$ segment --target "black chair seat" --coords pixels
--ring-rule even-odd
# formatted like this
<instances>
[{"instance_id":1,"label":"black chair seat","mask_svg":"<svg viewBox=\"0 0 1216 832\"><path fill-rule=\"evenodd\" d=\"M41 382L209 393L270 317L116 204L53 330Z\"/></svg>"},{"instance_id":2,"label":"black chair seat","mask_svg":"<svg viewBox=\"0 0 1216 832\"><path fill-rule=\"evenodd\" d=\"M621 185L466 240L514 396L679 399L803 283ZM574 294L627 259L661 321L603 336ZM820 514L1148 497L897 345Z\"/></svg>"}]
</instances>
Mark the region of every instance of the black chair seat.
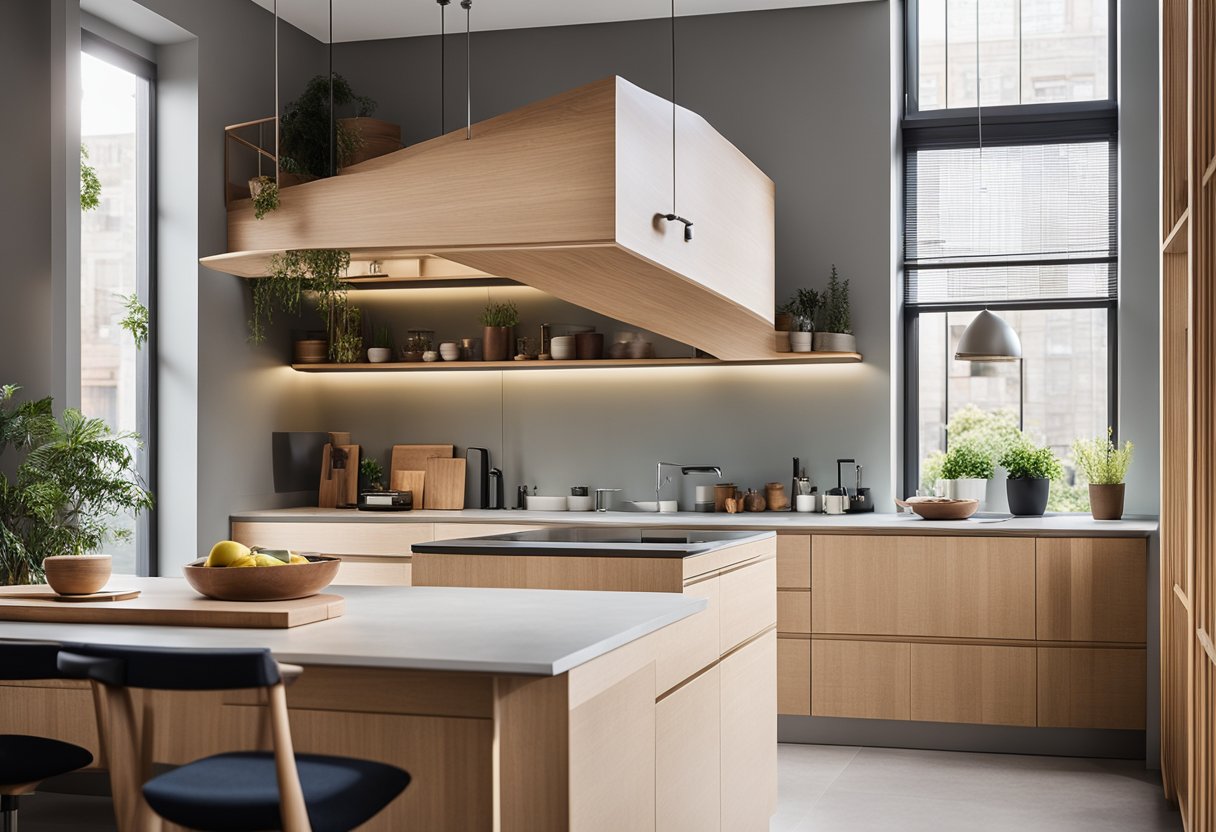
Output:
<instances>
[{"instance_id":1,"label":"black chair seat","mask_svg":"<svg viewBox=\"0 0 1216 832\"><path fill-rule=\"evenodd\" d=\"M282 828L273 754L265 752L241 752L215 755L178 767L147 782L142 789L149 806L165 819L189 828L211 832L258 832ZM296 754L300 782L313 832L347 832L372 818L408 786L411 776L401 769L381 763L335 756Z\"/></svg>"},{"instance_id":2,"label":"black chair seat","mask_svg":"<svg viewBox=\"0 0 1216 832\"><path fill-rule=\"evenodd\" d=\"M89 751L79 746L54 739L24 735L0 735L0 784L9 786L37 782L88 766L93 762L93 756Z\"/></svg>"}]
</instances>

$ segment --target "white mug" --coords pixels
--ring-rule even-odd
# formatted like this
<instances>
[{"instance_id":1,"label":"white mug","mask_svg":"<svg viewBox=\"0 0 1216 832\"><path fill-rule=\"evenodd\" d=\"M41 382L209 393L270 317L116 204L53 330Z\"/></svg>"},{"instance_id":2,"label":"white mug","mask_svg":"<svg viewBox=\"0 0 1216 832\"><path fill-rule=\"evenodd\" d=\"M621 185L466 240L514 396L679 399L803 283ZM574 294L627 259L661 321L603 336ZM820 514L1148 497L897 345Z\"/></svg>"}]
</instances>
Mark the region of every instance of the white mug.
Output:
<instances>
[{"instance_id":1,"label":"white mug","mask_svg":"<svg viewBox=\"0 0 1216 832\"><path fill-rule=\"evenodd\" d=\"M824 500L824 513L831 515L841 515L848 509L849 505L848 497L843 495L825 495Z\"/></svg>"},{"instance_id":2,"label":"white mug","mask_svg":"<svg viewBox=\"0 0 1216 832\"><path fill-rule=\"evenodd\" d=\"M808 494L800 494L795 496L795 508L796 512L807 513L815 511L815 503L816 495Z\"/></svg>"}]
</instances>

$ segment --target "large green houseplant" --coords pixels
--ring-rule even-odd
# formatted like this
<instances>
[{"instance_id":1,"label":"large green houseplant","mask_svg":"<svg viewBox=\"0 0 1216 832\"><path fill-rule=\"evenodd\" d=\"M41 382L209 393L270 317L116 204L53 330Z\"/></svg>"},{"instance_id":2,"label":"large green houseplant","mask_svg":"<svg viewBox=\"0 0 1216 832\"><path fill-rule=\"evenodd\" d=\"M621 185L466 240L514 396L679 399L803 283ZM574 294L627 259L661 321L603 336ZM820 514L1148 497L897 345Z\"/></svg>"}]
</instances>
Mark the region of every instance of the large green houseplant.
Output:
<instances>
[{"instance_id":1,"label":"large green houseplant","mask_svg":"<svg viewBox=\"0 0 1216 832\"><path fill-rule=\"evenodd\" d=\"M337 112L344 109L359 117L369 117L377 106L374 100L354 93L349 84L341 75L335 73L331 76L317 75L309 81L301 95L286 105L280 119L279 151L281 171L307 179L328 177L337 171L331 170L331 159L339 169L349 164L360 148L362 139L359 132L337 120ZM331 158L331 142L337 144ZM331 120L331 101L335 112Z\"/></svg>"},{"instance_id":2,"label":"large green houseplant","mask_svg":"<svg viewBox=\"0 0 1216 832\"><path fill-rule=\"evenodd\" d=\"M16 403L17 386L0 386L0 457L6 457L0 476L0 585L37 583L43 579L43 560L49 556L80 555L94 551L108 541L128 538L131 533L116 522L123 513L135 514L152 507L152 496L143 486L135 468L132 446L138 439L134 434L114 433L102 420L86 417L77 410L67 408L58 420L53 414L51 398ZM9 455L17 455L17 461L10 462Z\"/></svg>"}]
</instances>

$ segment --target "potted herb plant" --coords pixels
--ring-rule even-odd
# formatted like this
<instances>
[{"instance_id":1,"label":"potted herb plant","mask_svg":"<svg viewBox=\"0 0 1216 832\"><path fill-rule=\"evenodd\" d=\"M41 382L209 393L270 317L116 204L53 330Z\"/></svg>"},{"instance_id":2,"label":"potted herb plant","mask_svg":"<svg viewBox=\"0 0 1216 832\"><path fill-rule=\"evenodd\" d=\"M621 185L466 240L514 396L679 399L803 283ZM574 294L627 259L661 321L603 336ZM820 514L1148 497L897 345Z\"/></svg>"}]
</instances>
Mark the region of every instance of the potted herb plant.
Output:
<instances>
[{"instance_id":1,"label":"potted herb plant","mask_svg":"<svg viewBox=\"0 0 1216 832\"><path fill-rule=\"evenodd\" d=\"M360 462L359 467L361 482L360 490L380 492L386 490L383 481L384 472L383 467L379 461L371 457L363 457Z\"/></svg>"},{"instance_id":2,"label":"potted herb plant","mask_svg":"<svg viewBox=\"0 0 1216 832\"><path fill-rule=\"evenodd\" d=\"M338 169L400 147L400 126L369 118L377 106L374 100L354 93L349 84L340 74L318 75L309 81L301 95L287 104L281 116L279 141L280 169L288 175L287 181L280 181L283 186L331 175L331 142L335 143L332 161ZM353 118L337 118L331 123L331 101L335 112L344 109L355 114Z\"/></svg>"},{"instance_id":3,"label":"potted herb plant","mask_svg":"<svg viewBox=\"0 0 1216 832\"><path fill-rule=\"evenodd\" d=\"M259 220L263 218L269 213L279 207L279 186L271 176L261 175L248 180L255 218Z\"/></svg>"},{"instance_id":4,"label":"potted herb plant","mask_svg":"<svg viewBox=\"0 0 1216 832\"><path fill-rule=\"evenodd\" d=\"M481 323L483 327L483 343L484 361L504 361L508 359L511 346L513 342L512 331L519 322L519 311L513 302L508 301L504 303L488 303L481 315Z\"/></svg>"},{"instance_id":5,"label":"potted herb plant","mask_svg":"<svg viewBox=\"0 0 1216 832\"><path fill-rule=\"evenodd\" d=\"M49 572L53 584L59 584L54 573L89 573L103 585L109 570L110 555L92 554L108 540L128 539L131 532L114 522L123 513L137 514L152 507L152 496L143 486L136 471L132 447L139 439L134 434L114 433L102 420L90 418L73 409L65 410L59 420L54 417L50 397L18 404L13 401L19 388L9 384L0 388L0 454L12 451L23 456L0 467L0 585L39 583ZM83 569L59 569L57 564L70 560L69 568L82 566L81 556L97 562Z\"/></svg>"},{"instance_id":6,"label":"potted herb plant","mask_svg":"<svg viewBox=\"0 0 1216 832\"><path fill-rule=\"evenodd\" d=\"M792 298L784 304L778 307L774 318L775 348L776 352L791 352L789 332L793 329L793 316L792 307L795 300Z\"/></svg>"},{"instance_id":7,"label":"potted herb plant","mask_svg":"<svg viewBox=\"0 0 1216 832\"><path fill-rule=\"evenodd\" d=\"M977 499L983 508L988 482L993 476L994 464L991 456L973 445L960 443L949 449L941 463L939 483L942 487L943 496L950 499Z\"/></svg>"},{"instance_id":8,"label":"potted herb plant","mask_svg":"<svg viewBox=\"0 0 1216 832\"><path fill-rule=\"evenodd\" d=\"M793 316L792 327L789 333L791 352L811 352L813 343L815 319L821 305L821 294L814 289L799 288L791 300L789 305Z\"/></svg>"},{"instance_id":9,"label":"potted herb plant","mask_svg":"<svg viewBox=\"0 0 1216 832\"><path fill-rule=\"evenodd\" d=\"M1108 428L1107 436L1073 442L1073 451L1075 464L1089 484L1089 493L1092 517L1097 520L1117 520L1123 516L1126 474L1133 457L1134 445L1129 440L1120 448L1113 443L1113 428Z\"/></svg>"},{"instance_id":10,"label":"potted herb plant","mask_svg":"<svg viewBox=\"0 0 1216 832\"><path fill-rule=\"evenodd\" d=\"M340 317L347 306L347 284L342 280L350 264L350 252L334 249L288 250L271 258L267 277L250 281L252 294L252 313L249 323L251 341L257 344L265 340L266 326L272 323L275 309L299 315L302 299L307 295L312 297L315 309L325 323L329 360L336 360L337 343L336 338ZM296 343L295 356L316 357L316 338L307 338L312 344ZM359 356L363 352L360 337ZM317 363L310 360L301 363Z\"/></svg>"},{"instance_id":11,"label":"potted herb plant","mask_svg":"<svg viewBox=\"0 0 1216 832\"><path fill-rule=\"evenodd\" d=\"M849 279L840 280L835 264L833 264L827 290L822 300L823 312L820 330L815 333L813 341L813 351L842 352L856 352L856 341L851 328L851 314L849 296Z\"/></svg>"},{"instance_id":12,"label":"potted herb plant","mask_svg":"<svg viewBox=\"0 0 1216 832\"><path fill-rule=\"evenodd\" d=\"M393 353L392 346L391 329L386 325L381 325L374 328L373 346L368 349L367 354L369 363L384 363L390 361Z\"/></svg>"},{"instance_id":13,"label":"potted herb plant","mask_svg":"<svg viewBox=\"0 0 1216 832\"><path fill-rule=\"evenodd\" d=\"M361 309L343 300L336 311L336 322L331 342L333 358L337 363L358 363L364 358Z\"/></svg>"},{"instance_id":14,"label":"potted herb plant","mask_svg":"<svg viewBox=\"0 0 1216 832\"><path fill-rule=\"evenodd\" d=\"M1007 472L1006 488L1010 513L1016 516L1042 516L1046 509L1049 497L1051 480L1062 476L1062 470L1059 460L1049 447L1036 447L1026 442L1009 447L1001 456L999 463Z\"/></svg>"}]
</instances>

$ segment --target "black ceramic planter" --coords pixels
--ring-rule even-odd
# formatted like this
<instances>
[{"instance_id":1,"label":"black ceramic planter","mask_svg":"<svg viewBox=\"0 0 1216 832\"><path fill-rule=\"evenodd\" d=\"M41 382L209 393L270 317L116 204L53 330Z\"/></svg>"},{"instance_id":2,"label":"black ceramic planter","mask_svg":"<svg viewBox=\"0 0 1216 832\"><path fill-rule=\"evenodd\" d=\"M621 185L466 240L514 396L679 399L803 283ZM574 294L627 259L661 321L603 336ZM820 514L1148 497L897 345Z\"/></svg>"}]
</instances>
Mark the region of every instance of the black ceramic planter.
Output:
<instances>
[{"instance_id":1,"label":"black ceramic planter","mask_svg":"<svg viewBox=\"0 0 1216 832\"><path fill-rule=\"evenodd\" d=\"M1046 509L1049 494L1050 480L1046 479L1016 478L1008 478L1007 483L1007 495L1010 512L1015 516L1042 516Z\"/></svg>"}]
</instances>

